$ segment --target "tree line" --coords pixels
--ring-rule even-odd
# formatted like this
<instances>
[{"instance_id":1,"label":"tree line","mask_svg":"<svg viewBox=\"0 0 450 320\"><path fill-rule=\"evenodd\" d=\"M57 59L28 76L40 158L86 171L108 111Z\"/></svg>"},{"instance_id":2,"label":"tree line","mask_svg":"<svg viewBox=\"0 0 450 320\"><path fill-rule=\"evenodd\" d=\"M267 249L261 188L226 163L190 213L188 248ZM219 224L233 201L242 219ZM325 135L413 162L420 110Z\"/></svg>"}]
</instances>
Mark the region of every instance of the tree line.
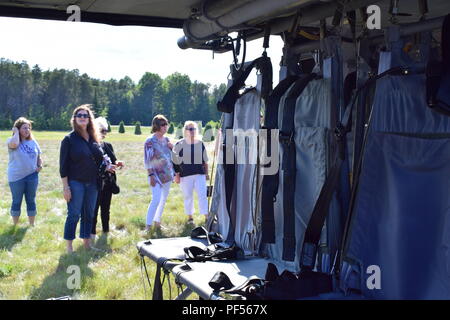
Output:
<instances>
[{"instance_id":1,"label":"tree line","mask_svg":"<svg viewBox=\"0 0 450 320\"><path fill-rule=\"evenodd\" d=\"M191 81L188 75L181 74L177 72L163 78L154 73L146 72L136 85L128 76L118 80L100 80L89 77L86 73L80 74L78 69L72 70L58 69L43 71L37 64L31 68L26 62L15 62L2 58L0 62L0 129L10 129L15 119L24 116L34 121L33 128L40 130L66 130L70 127L69 122L73 110L76 106L86 103L92 104L95 115L106 117L112 125L118 125L121 121L130 126L138 121L144 125L150 125L154 114L164 114L170 121L181 122L188 120L201 121L205 123L219 120L220 114L216 107L217 101L222 98L226 90L226 85L213 86L196 81Z\"/></svg>"}]
</instances>

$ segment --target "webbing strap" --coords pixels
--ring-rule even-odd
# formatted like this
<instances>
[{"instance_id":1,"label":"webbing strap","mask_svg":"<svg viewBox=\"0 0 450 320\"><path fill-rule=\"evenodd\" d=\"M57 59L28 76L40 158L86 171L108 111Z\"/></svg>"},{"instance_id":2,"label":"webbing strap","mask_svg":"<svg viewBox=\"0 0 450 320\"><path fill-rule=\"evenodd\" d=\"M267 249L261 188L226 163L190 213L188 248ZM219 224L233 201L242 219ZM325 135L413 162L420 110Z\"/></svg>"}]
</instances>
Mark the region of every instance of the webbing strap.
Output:
<instances>
[{"instance_id":1,"label":"webbing strap","mask_svg":"<svg viewBox=\"0 0 450 320\"><path fill-rule=\"evenodd\" d=\"M230 260L243 259L244 255L243 250L234 245L233 246L226 248L217 247L213 250L209 249L208 248L204 249L194 246L184 248L185 255L187 261L203 262L207 261L222 260Z\"/></svg>"},{"instance_id":2,"label":"webbing strap","mask_svg":"<svg viewBox=\"0 0 450 320\"><path fill-rule=\"evenodd\" d=\"M301 76L293 85L285 101L281 126L280 137L280 141L283 152L282 162L283 176L283 196L284 222L283 227L284 231L283 242L283 250L282 259L288 261L294 261L295 257L296 238L295 237L295 212L294 203L296 167L296 150L294 138L295 130L294 123L296 103L297 99L309 82L315 78L317 74L307 74Z\"/></svg>"},{"instance_id":3,"label":"webbing strap","mask_svg":"<svg viewBox=\"0 0 450 320\"><path fill-rule=\"evenodd\" d=\"M450 14L448 14L444 20L442 30L442 36L441 40L442 54L443 64L445 72L450 72Z\"/></svg>"},{"instance_id":4,"label":"webbing strap","mask_svg":"<svg viewBox=\"0 0 450 320\"><path fill-rule=\"evenodd\" d=\"M262 78L261 95L263 99L267 98L272 88L272 67L271 63L270 58L266 56L261 57L251 62L239 76L234 80L232 85L229 87L224 96L221 100L217 102L217 106L218 110L222 112L229 113L233 112L235 105L236 101L240 96L239 90L244 86L245 82L249 75L252 70L256 67L260 71L263 76Z\"/></svg>"},{"instance_id":5,"label":"webbing strap","mask_svg":"<svg viewBox=\"0 0 450 320\"><path fill-rule=\"evenodd\" d=\"M233 124L232 122L224 126L224 131L222 134L223 139L222 144L222 164L224 175L225 197L225 202L227 211L229 218L230 224L228 234L224 235L227 241L234 241L234 232L235 220L234 216L231 211L232 207L231 205L233 197L234 191L235 171L236 173L235 162L235 157L234 152L232 146L234 141L227 141L227 131L232 130ZM226 115L226 117L230 117L233 122L233 114L230 115Z\"/></svg>"},{"instance_id":6,"label":"webbing strap","mask_svg":"<svg viewBox=\"0 0 450 320\"><path fill-rule=\"evenodd\" d=\"M261 207L262 215L261 238L262 243L275 243L274 203L278 192L279 180L279 170L277 173L272 175L264 175L262 183L262 195L261 199L262 203ZM266 109L264 121L264 127L267 131L267 155L270 159L272 155L272 148L271 144L273 132L274 129L278 129L278 114L280 99L298 77L296 76L289 76L282 80L274 89L266 102Z\"/></svg>"},{"instance_id":7,"label":"webbing strap","mask_svg":"<svg viewBox=\"0 0 450 320\"><path fill-rule=\"evenodd\" d=\"M450 106L444 101L438 99L438 93L440 89L444 74L443 73L443 64L439 62L435 61L430 61L427 66L427 78L426 82L427 86L426 90L427 98L427 102L430 109L443 115L450 116Z\"/></svg>"},{"instance_id":8,"label":"webbing strap","mask_svg":"<svg viewBox=\"0 0 450 320\"><path fill-rule=\"evenodd\" d=\"M351 121L353 108L360 92L367 87L375 83L379 79L387 75L405 75L409 74L409 70L401 67L395 67L384 72L370 79L362 86L358 90L354 97L350 106L348 106L344 114L342 121L338 123L335 129L335 142L337 145L337 152L334 157L332 168L325 181L315 205L306 230L300 260L300 264L301 270L312 270L314 267L321 233L327 214L328 214L332 196L338 184L340 174L342 165L345 159L346 141L346 134L351 131Z\"/></svg>"},{"instance_id":9,"label":"webbing strap","mask_svg":"<svg viewBox=\"0 0 450 320\"><path fill-rule=\"evenodd\" d=\"M442 28L442 39L441 43L442 51L442 62L430 60L427 66L427 102L429 107L433 110L443 115L450 116L450 105L446 102L439 99L438 96L444 77L448 77L450 73L450 13L444 20Z\"/></svg>"},{"instance_id":10,"label":"webbing strap","mask_svg":"<svg viewBox=\"0 0 450 320\"><path fill-rule=\"evenodd\" d=\"M275 266L269 263L264 284L260 290L261 292L260 297L266 300L289 300L305 298L318 295L324 293L333 291L333 283L331 275L318 272L306 271L300 272L298 275L285 269L279 276ZM268 279L269 268L273 269L269 273L272 273L271 279Z\"/></svg>"},{"instance_id":11,"label":"webbing strap","mask_svg":"<svg viewBox=\"0 0 450 320\"><path fill-rule=\"evenodd\" d=\"M218 271L208 283L211 288L216 292L217 291L227 290L233 288L234 286L230 279L229 278L224 272Z\"/></svg>"}]
</instances>

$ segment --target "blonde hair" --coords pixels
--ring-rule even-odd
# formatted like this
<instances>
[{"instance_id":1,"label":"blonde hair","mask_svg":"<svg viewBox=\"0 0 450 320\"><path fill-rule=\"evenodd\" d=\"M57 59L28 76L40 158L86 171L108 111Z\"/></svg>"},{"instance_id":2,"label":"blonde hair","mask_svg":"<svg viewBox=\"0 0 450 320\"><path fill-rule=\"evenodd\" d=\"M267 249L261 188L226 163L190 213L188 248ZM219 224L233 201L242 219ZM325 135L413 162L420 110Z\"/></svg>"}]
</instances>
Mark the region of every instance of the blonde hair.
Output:
<instances>
[{"instance_id":1,"label":"blonde hair","mask_svg":"<svg viewBox=\"0 0 450 320\"><path fill-rule=\"evenodd\" d=\"M155 116L152 121L152 128L151 132L154 133L160 130L164 121L165 122L169 125L169 122L165 116L161 114L159 114Z\"/></svg>"},{"instance_id":2,"label":"blonde hair","mask_svg":"<svg viewBox=\"0 0 450 320\"><path fill-rule=\"evenodd\" d=\"M196 129L195 133L194 138L198 138L199 136L198 128L198 124L194 121L188 120L189 121L185 121L183 129L183 137L185 138L187 137L186 130L187 132L187 127L191 125L195 127Z\"/></svg>"},{"instance_id":3,"label":"blonde hair","mask_svg":"<svg viewBox=\"0 0 450 320\"><path fill-rule=\"evenodd\" d=\"M19 117L14 123L14 127L16 127L20 132L20 128L25 124L28 124L30 127L30 133L29 137L26 138L26 140L33 140L34 138L31 132L32 126L32 121L24 117ZM21 142L22 140L22 138L19 132L19 138Z\"/></svg>"},{"instance_id":4,"label":"blonde hair","mask_svg":"<svg viewBox=\"0 0 450 320\"><path fill-rule=\"evenodd\" d=\"M102 117L96 117L94 121L97 126L98 129L101 130L108 130L108 123L106 118Z\"/></svg>"},{"instance_id":5,"label":"blonde hair","mask_svg":"<svg viewBox=\"0 0 450 320\"><path fill-rule=\"evenodd\" d=\"M89 135L95 142L99 143L101 139L100 140L99 135L93 111L91 109L92 105L90 104L85 104L78 106L73 112L73 114L70 122L72 127L74 131L81 135L81 129L76 122L75 119L76 114L80 111L83 110L87 112L89 116L89 122L87 126L87 131Z\"/></svg>"}]
</instances>

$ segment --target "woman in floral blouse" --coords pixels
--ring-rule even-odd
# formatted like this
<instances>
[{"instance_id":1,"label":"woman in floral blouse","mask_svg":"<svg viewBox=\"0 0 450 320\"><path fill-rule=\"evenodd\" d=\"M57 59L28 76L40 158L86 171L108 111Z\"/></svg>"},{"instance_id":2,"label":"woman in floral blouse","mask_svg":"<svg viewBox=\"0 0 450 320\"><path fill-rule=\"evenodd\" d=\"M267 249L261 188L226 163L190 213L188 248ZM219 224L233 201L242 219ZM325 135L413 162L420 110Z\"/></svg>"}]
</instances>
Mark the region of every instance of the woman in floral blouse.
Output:
<instances>
[{"instance_id":1,"label":"woman in floral blouse","mask_svg":"<svg viewBox=\"0 0 450 320\"><path fill-rule=\"evenodd\" d=\"M147 232L155 221L155 227L160 228L161 217L174 175L174 171L171 156L173 146L165 135L168 129L168 120L162 115L157 115L153 118L152 125L152 133L155 133L145 141L144 154L144 161L148 176L149 183L152 191L152 199L148 207L146 223Z\"/></svg>"}]
</instances>

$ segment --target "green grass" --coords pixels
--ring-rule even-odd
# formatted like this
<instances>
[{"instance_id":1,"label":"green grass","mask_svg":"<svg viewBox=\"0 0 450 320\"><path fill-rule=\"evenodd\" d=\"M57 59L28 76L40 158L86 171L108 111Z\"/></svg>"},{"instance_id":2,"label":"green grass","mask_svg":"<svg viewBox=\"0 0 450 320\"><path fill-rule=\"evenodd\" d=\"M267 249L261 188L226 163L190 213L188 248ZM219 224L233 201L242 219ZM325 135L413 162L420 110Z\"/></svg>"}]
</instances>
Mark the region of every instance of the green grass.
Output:
<instances>
[{"instance_id":1,"label":"green grass","mask_svg":"<svg viewBox=\"0 0 450 320\"><path fill-rule=\"evenodd\" d=\"M66 132L33 132L43 152L44 167L40 175L40 181L37 196L37 207L36 227L28 228L25 201L22 205L22 216L18 227L13 228L10 214L11 196L6 174L8 154L5 142L10 135L10 131L0 131L0 139L3 149L0 153L0 171L2 175L0 182L0 259L0 299L44 299L69 295L75 299L145 299L140 266L140 260L135 244L143 240L142 231L145 226L145 217L148 204L151 198L146 172L143 167L143 143L150 131L150 127L142 127L143 135L134 135L134 127L126 127L126 134L119 134L114 126L106 139L113 144L117 157L125 162L126 167L118 173L118 182L121 188L121 193L112 197L110 231L108 238L102 237L100 221L97 226L99 238L94 246L104 250L100 253L84 251L80 238L74 241L75 254L69 255L65 254L65 242L62 237L67 207L62 195L62 187L59 175L59 145ZM169 229L151 234L151 238L187 236L192 228L187 226L183 206L183 199L179 185L173 183L161 222ZM67 288L67 281L71 274L67 273L67 268L72 265L79 266L81 273L81 289L73 290ZM152 285L155 271L155 264L146 260ZM198 215L193 217L197 225L203 224L203 218ZM212 158L213 143L207 143L207 148ZM172 282L172 298L176 293L176 287ZM164 293L167 298L169 294L166 284ZM146 298L150 297L148 286Z\"/></svg>"}]
</instances>

